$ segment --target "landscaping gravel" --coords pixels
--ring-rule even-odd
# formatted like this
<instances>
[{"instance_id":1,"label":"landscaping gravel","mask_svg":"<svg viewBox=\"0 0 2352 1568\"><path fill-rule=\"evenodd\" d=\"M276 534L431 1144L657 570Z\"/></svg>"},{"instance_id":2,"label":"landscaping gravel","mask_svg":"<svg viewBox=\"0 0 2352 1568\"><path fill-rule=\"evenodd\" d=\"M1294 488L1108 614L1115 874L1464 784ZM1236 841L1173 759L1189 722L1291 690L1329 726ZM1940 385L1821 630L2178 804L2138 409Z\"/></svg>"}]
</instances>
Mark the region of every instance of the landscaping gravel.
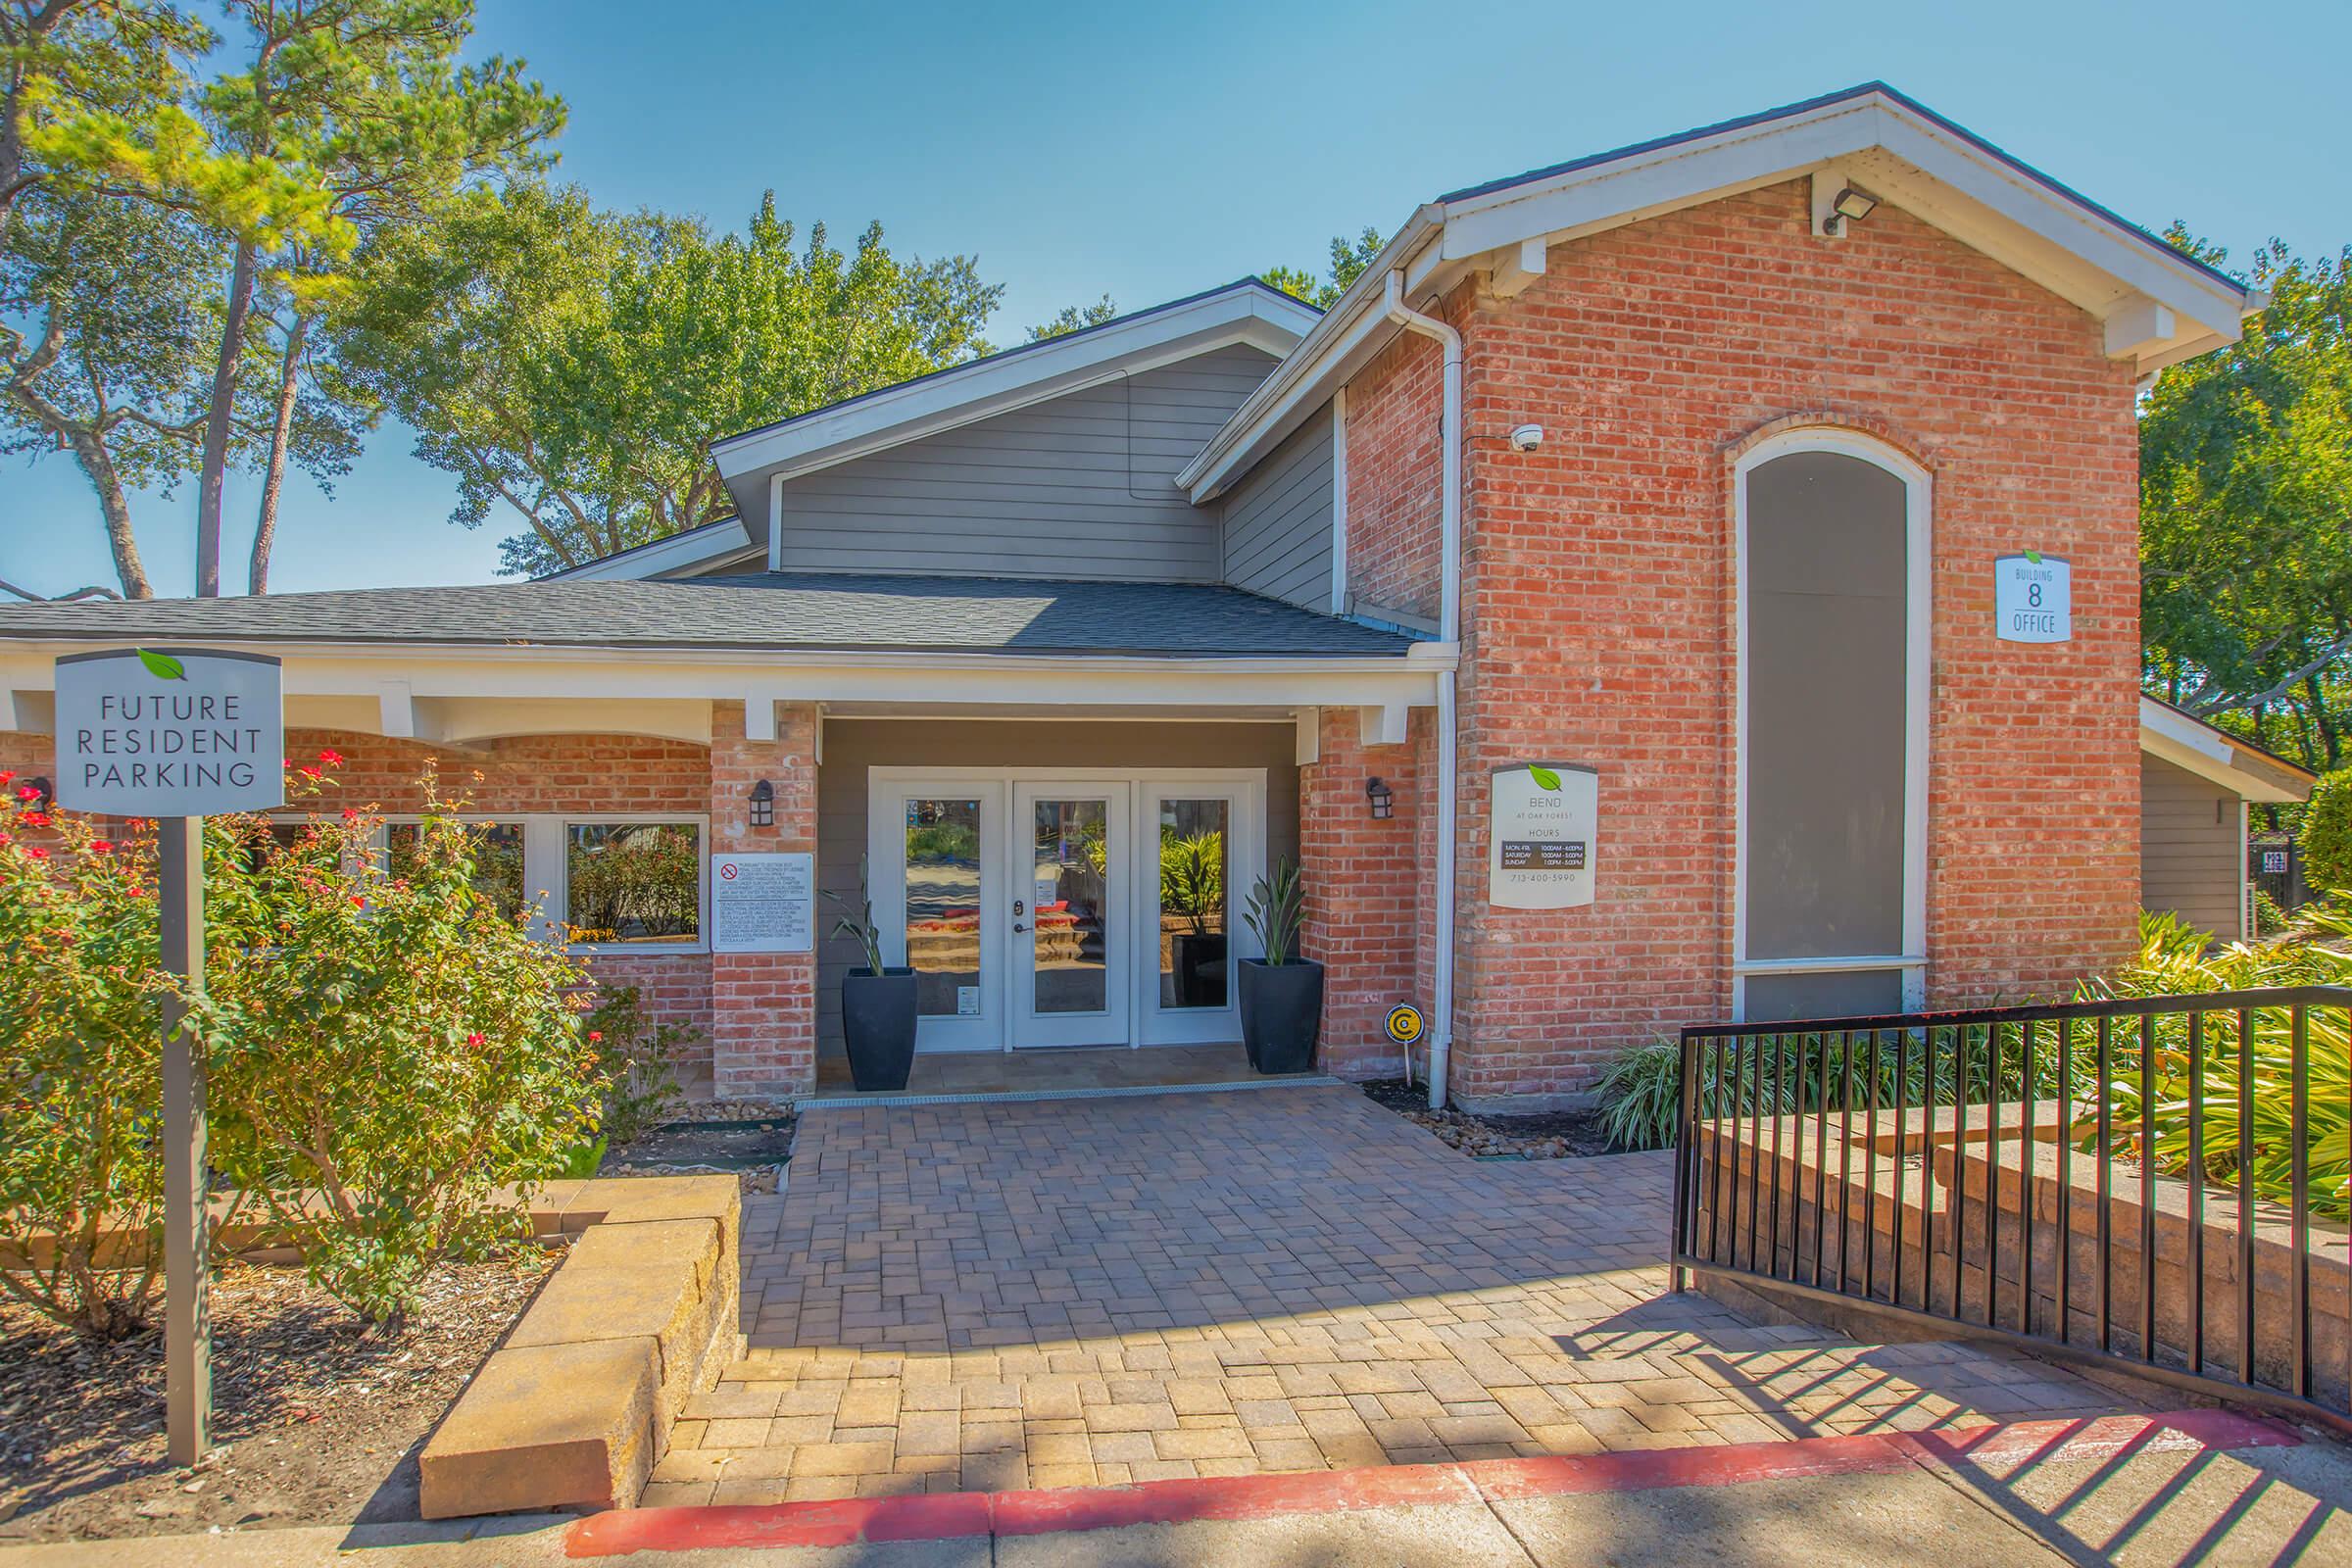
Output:
<instances>
[{"instance_id":1,"label":"landscaping gravel","mask_svg":"<svg viewBox=\"0 0 2352 1568\"><path fill-rule=\"evenodd\" d=\"M1358 1086L1371 1100L1424 1127L1450 1146L1474 1157L1542 1159L1597 1155L1630 1152L1611 1142L1598 1111L1583 1110L1518 1115L1479 1115L1452 1108L1430 1111L1427 1087L1398 1078L1366 1081Z\"/></svg>"}]
</instances>

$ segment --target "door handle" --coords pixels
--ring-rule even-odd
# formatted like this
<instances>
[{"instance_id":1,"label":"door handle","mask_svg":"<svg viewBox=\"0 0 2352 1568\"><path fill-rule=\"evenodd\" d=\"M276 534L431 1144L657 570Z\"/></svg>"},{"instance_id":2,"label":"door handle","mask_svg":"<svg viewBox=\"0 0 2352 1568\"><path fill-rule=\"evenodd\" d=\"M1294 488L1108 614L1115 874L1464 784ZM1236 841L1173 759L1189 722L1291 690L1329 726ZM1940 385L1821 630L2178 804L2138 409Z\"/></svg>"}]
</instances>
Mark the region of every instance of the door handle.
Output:
<instances>
[{"instance_id":1,"label":"door handle","mask_svg":"<svg viewBox=\"0 0 2352 1568\"><path fill-rule=\"evenodd\" d=\"M1017 934L1026 932L1029 928L1027 926L1016 921L1012 927L1012 931Z\"/></svg>"}]
</instances>

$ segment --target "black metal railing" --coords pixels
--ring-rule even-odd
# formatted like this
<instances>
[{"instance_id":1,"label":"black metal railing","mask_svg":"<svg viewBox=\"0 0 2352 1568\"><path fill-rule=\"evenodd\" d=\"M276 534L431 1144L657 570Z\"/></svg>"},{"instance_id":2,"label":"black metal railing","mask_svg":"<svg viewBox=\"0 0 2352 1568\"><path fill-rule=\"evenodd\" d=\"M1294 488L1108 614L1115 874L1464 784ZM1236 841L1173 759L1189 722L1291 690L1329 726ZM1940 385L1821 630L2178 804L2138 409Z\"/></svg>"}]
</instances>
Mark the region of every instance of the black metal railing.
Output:
<instances>
[{"instance_id":1,"label":"black metal railing","mask_svg":"<svg viewBox=\"0 0 2352 1568\"><path fill-rule=\"evenodd\" d=\"M2020 1343L2066 1359L2121 1363L2147 1377L2293 1410L2352 1431L2352 1257L2346 1256L2347 1143L2352 1124L2352 988L2317 986L2004 1008L1684 1029L1671 1269L1677 1291L1692 1271L1976 1337Z\"/></svg>"}]
</instances>

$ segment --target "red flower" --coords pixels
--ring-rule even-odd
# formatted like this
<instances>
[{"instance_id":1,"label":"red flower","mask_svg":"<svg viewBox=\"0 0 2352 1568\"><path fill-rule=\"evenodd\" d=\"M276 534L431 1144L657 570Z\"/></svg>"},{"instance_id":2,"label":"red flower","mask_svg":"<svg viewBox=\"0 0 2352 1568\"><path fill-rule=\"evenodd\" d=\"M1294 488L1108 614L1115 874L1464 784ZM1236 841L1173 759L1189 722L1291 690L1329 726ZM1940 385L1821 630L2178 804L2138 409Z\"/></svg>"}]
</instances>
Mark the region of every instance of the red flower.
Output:
<instances>
[{"instance_id":1,"label":"red flower","mask_svg":"<svg viewBox=\"0 0 2352 1568\"><path fill-rule=\"evenodd\" d=\"M17 799L23 802L30 802L40 799L40 790L30 785L25 785L19 788L16 793Z\"/></svg>"},{"instance_id":2,"label":"red flower","mask_svg":"<svg viewBox=\"0 0 2352 1568\"><path fill-rule=\"evenodd\" d=\"M311 779L319 779L322 775L321 769L316 766L306 765L297 770L301 776Z\"/></svg>"},{"instance_id":3,"label":"red flower","mask_svg":"<svg viewBox=\"0 0 2352 1568\"><path fill-rule=\"evenodd\" d=\"M5 846L11 843L15 842L14 836L0 831L0 846Z\"/></svg>"},{"instance_id":4,"label":"red flower","mask_svg":"<svg viewBox=\"0 0 2352 1568\"><path fill-rule=\"evenodd\" d=\"M318 760L323 766L339 766L345 761L341 754L331 749L323 749L318 755Z\"/></svg>"},{"instance_id":5,"label":"red flower","mask_svg":"<svg viewBox=\"0 0 2352 1568\"><path fill-rule=\"evenodd\" d=\"M347 822L353 822L359 820L360 812L356 808L346 808L342 813L342 819Z\"/></svg>"},{"instance_id":6,"label":"red flower","mask_svg":"<svg viewBox=\"0 0 2352 1568\"><path fill-rule=\"evenodd\" d=\"M0 786L4 786L13 780L16 776L14 770L0 770Z\"/></svg>"},{"instance_id":7,"label":"red flower","mask_svg":"<svg viewBox=\"0 0 2352 1568\"><path fill-rule=\"evenodd\" d=\"M468 1047L475 1050L481 1050L486 1044L486 1040L483 1034L477 1032L468 1034L466 1041Z\"/></svg>"},{"instance_id":8,"label":"red flower","mask_svg":"<svg viewBox=\"0 0 2352 1568\"><path fill-rule=\"evenodd\" d=\"M366 902L364 896L355 894L350 897L350 901L353 906L357 907L365 907Z\"/></svg>"},{"instance_id":9,"label":"red flower","mask_svg":"<svg viewBox=\"0 0 2352 1568\"><path fill-rule=\"evenodd\" d=\"M36 828L50 826L50 819L47 814L37 811L27 811L21 814L21 820L25 825Z\"/></svg>"},{"instance_id":10,"label":"red flower","mask_svg":"<svg viewBox=\"0 0 2352 1568\"><path fill-rule=\"evenodd\" d=\"M44 859L49 857L49 852L46 848L34 847L27 847L25 853L28 858L37 860Z\"/></svg>"},{"instance_id":11,"label":"red flower","mask_svg":"<svg viewBox=\"0 0 2352 1568\"><path fill-rule=\"evenodd\" d=\"M603 1037L601 1031L590 1031L587 1036L589 1043L600 1043Z\"/></svg>"},{"instance_id":12,"label":"red flower","mask_svg":"<svg viewBox=\"0 0 2352 1568\"><path fill-rule=\"evenodd\" d=\"M140 898L145 896L142 888L136 886L132 886L125 889L127 896L134 898Z\"/></svg>"},{"instance_id":13,"label":"red flower","mask_svg":"<svg viewBox=\"0 0 2352 1568\"><path fill-rule=\"evenodd\" d=\"M116 846L109 840L99 839L91 841L88 847L93 853L102 854L112 853Z\"/></svg>"}]
</instances>

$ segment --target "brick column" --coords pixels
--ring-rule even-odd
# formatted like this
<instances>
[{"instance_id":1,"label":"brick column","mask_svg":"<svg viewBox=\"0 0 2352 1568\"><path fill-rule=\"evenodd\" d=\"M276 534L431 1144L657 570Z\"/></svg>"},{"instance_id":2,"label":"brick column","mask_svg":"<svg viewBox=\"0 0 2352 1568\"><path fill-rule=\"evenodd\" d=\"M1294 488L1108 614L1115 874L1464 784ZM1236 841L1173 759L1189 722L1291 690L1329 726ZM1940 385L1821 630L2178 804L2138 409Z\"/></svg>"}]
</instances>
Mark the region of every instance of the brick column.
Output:
<instances>
[{"instance_id":1,"label":"brick column","mask_svg":"<svg viewBox=\"0 0 2352 1568\"><path fill-rule=\"evenodd\" d=\"M815 1084L814 955L809 954L712 955L712 1040L714 1092L719 1096L777 1096L809 1092ZM814 852L816 840L815 710L811 705L778 705L775 741L747 741L742 703L714 704L710 752L710 848L713 853ZM749 796L754 785L764 777L775 790L773 826L759 828L749 826Z\"/></svg>"},{"instance_id":2,"label":"brick column","mask_svg":"<svg viewBox=\"0 0 2352 1568\"><path fill-rule=\"evenodd\" d=\"M1398 1076L1401 1054L1385 1032L1386 1014L1396 1003L1410 1001L1428 1012L1426 825L1434 819L1422 759L1431 734L1432 710L1415 710L1404 746L1362 747L1354 710L1325 709L1320 719L1319 760L1300 769L1300 861L1307 893L1302 951L1327 965L1320 1065L1329 1073L1353 1079ZM1395 815L1386 821L1371 818L1364 784L1377 775L1395 790Z\"/></svg>"}]
</instances>

